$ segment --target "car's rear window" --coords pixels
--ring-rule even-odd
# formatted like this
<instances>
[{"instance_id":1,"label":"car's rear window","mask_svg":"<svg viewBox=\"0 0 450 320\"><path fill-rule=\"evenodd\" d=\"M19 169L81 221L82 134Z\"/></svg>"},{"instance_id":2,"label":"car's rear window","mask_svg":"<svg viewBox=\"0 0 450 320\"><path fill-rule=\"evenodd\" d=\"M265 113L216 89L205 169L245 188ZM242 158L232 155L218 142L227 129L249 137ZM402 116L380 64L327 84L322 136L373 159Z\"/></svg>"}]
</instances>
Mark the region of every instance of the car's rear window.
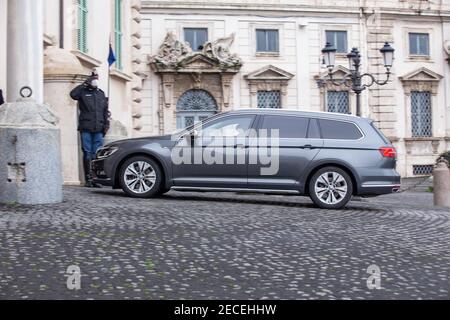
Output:
<instances>
[{"instance_id":1,"label":"car's rear window","mask_svg":"<svg viewBox=\"0 0 450 320\"><path fill-rule=\"evenodd\" d=\"M350 122L339 121L320 119L319 121L320 127L322 134L322 139L328 139L351 140L357 140L362 138L362 132L358 129L356 125Z\"/></svg>"},{"instance_id":2,"label":"car's rear window","mask_svg":"<svg viewBox=\"0 0 450 320\"><path fill-rule=\"evenodd\" d=\"M391 143L387 137L383 134L381 130L377 127L376 126L374 122L371 122L371 125L383 141L384 143L389 144Z\"/></svg>"}]
</instances>

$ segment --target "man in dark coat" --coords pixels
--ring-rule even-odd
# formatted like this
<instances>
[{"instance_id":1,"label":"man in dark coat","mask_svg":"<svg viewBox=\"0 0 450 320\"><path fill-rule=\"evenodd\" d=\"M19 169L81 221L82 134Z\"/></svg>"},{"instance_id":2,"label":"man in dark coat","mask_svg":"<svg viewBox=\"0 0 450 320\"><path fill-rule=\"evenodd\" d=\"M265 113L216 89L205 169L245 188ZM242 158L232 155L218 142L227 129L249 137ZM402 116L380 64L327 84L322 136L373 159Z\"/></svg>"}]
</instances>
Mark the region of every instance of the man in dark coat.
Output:
<instances>
[{"instance_id":1,"label":"man in dark coat","mask_svg":"<svg viewBox=\"0 0 450 320\"><path fill-rule=\"evenodd\" d=\"M110 115L108 107L108 100L102 90L98 88L98 75L93 72L91 76L82 84L73 89L70 94L71 98L78 101L79 113L79 123L78 130L80 131L81 137L83 156L83 164L86 183L86 187L99 187L93 183L91 171L91 162L94 158L99 148L103 146L104 137L109 129L109 119Z\"/></svg>"},{"instance_id":2,"label":"man in dark coat","mask_svg":"<svg viewBox=\"0 0 450 320\"><path fill-rule=\"evenodd\" d=\"M3 97L3 93L1 89L0 90L0 106L4 104L5 102Z\"/></svg>"}]
</instances>

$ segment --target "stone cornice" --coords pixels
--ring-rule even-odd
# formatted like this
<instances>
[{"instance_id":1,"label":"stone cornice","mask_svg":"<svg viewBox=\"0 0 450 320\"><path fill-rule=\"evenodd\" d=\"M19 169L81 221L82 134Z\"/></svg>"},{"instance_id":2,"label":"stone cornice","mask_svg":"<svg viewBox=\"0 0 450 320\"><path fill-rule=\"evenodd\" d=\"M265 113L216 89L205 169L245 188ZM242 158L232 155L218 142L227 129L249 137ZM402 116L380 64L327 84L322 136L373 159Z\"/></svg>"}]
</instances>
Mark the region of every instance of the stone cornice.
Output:
<instances>
[{"instance_id":1,"label":"stone cornice","mask_svg":"<svg viewBox=\"0 0 450 320\"><path fill-rule=\"evenodd\" d=\"M124 72L117 69L113 69L110 71L110 75L112 78L116 78L123 81L128 82L132 81L132 76L129 75L125 73Z\"/></svg>"},{"instance_id":2,"label":"stone cornice","mask_svg":"<svg viewBox=\"0 0 450 320\"><path fill-rule=\"evenodd\" d=\"M292 15L301 15L305 13L328 13L333 14L337 13L346 14L361 14L361 8L364 14L373 14L375 10L382 14L397 16L397 15L415 17L420 17L437 18L446 20L450 20L450 6L444 7L444 9L433 8L429 9L420 9L416 8L412 9L399 7L395 8L390 7L370 6L360 7L357 0L354 6L348 5L347 1L342 6L325 4L324 5L316 4L312 5L304 4L270 4L262 3L258 4L240 3L225 3L197 2L195 3L183 1L157 2L152 1L142 1L142 7L141 12L145 14L157 13L173 11L173 12L180 11L184 12L188 9L205 11L218 10L224 11L224 14L232 12L236 15L236 11L249 12L253 12L257 11L264 12L270 12L275 16L280 13L288 12Z\"/></svg>"},{"instance_id":3,"label":"stone cornice","mask_svg":"<svg viewBox=\"0 0 450 320\"><path fill-rule=\"evenodd\" d=\"M44 82L46 83L59 82L64 82L81 83L85 81L88 77L87 75L83 75L77 74L79 75L69 74L49 75L44 75Z\"/></svg>"},{"instance_id":4,"label":"stone cornice","mask_svg":"<svg viewBox=\"0 0 450 320\"><path fill-rule=\"evenodd\" d=\"M102 62L96 59L89 55L77 50L74 50L70 52L73 54L79 59L82 64L89 68L99 67L100 66Z\"/></svg>"},{"instance_id":5,"label":"stone cornice","mask_svg":"<svg viewBox=\"0 0 450 320\"><path fill-rule=\"evenodd\" d=\"M412 142L416 142L439 141L444 139L444 137L415 137L413 138L404 138L403 140L410 143Z\"/></svg>"}]
</instances>

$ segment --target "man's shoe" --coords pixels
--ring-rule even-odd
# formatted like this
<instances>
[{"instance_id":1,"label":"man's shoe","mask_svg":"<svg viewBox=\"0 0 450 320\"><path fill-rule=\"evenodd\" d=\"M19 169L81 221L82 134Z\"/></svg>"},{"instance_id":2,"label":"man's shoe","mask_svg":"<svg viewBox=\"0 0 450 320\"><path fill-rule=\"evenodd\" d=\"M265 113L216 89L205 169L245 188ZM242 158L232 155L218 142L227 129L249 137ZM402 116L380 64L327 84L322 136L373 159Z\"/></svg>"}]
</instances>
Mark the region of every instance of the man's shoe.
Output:
<instances>
[{"instance_id":1,"label":"man's shoe","mask_svg":"<svg viewBox=\"0 0 450 320\"><path fill-rule=\"evenodd\" d=\"M103 186L100 184L98 184L94 182L92 182L92 188L96 188L101 189Z\"/></svg>"}]
</instances>

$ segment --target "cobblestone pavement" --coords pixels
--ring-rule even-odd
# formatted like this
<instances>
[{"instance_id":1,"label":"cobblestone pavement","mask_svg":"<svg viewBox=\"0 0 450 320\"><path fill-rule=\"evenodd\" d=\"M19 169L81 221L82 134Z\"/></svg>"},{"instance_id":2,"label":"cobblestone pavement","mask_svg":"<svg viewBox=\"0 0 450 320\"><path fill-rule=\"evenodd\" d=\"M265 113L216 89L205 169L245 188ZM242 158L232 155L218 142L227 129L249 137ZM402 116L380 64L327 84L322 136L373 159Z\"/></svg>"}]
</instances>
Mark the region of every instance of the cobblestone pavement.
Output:
<instances>
[{"instance_id":1,"label":"cobblestone pavement","mask_svg":"<svg viewBox=\"0 0 450 320\"><path fill-rule=\"evenodd\" d=\"M157 199L133 199L125 197L121 191L74 188L65 188L65 202L61 204L30 207L10 205L0 207L0 299L258 299L427 299L431 298L450 299L450 211L432 206L432 195L427 193L407 193L351 202L345 211L330 211L314 208L308 199L290 196L190 193L172 192ZM81 267L81 290L69 291L66 286L66 270L71 264ZM373 263L381 268L381 290L367 289L368 268Z\"/></svg>"}]
</instances>

